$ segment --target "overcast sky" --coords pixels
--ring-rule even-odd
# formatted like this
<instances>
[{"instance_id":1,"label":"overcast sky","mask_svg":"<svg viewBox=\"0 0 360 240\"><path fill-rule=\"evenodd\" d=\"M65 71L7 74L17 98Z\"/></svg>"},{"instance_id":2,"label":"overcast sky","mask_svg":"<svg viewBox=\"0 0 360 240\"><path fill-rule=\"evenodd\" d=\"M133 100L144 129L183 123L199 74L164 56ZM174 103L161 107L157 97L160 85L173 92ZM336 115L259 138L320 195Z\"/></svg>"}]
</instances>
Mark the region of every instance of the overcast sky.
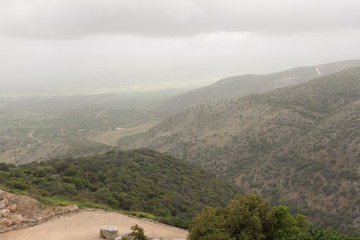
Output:
<instances>
[{"instance_id":1,"label":"overcast sky","mask_svg":"<svg viewBox=\"0 0 360 240\"><path fill-rule=\"evenodd\" d=\"M0 93L29 90L74 90L85 87L92 88L128 88L130 84L146 88L152 85L156 87L176 87L207 84L224 77L249 73L268 73L305 65L313 65L335 61L360 58L360 0L354 0L0 0Z\"/></svg>"}]
</instances>

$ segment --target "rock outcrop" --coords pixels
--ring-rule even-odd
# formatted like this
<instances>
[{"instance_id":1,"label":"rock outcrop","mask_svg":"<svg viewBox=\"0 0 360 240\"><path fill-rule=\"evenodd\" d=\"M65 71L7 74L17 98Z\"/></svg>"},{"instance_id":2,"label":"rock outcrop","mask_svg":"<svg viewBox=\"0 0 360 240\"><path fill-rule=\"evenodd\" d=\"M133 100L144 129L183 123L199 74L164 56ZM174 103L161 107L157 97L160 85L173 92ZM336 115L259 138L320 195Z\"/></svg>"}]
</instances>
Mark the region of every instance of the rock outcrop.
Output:
<instances>
[{"instance_id":1,"label":"rock outcrop","mask_svg":"<svg viewBox=\"0 0 360 240\"><path fill-rule=\"evenodd\" d=\"M0 233L12 230L24 228L35 225L50 219L55 216L63 215L67 213L73 212L78 210L77 206L74 205L57 207L48 207L45 209L43 209L40 203L36 200L30 197L23 195L17 195L1 190L0 191Z\"/></svg>"}]
</instances>

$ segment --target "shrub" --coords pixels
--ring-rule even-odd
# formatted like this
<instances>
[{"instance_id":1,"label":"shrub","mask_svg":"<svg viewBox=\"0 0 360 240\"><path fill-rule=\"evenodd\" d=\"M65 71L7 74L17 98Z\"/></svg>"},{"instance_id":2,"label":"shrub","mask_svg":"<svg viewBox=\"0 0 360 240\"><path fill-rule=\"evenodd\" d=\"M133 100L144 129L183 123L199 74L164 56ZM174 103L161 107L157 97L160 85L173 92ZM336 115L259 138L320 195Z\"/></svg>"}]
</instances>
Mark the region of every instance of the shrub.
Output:
<instances>
[{"instance_id":1,"label":"shrub","mask_svg":"<svg viewBox=\"0 0 360 240\"><path fill-rule=\"evenodd\" d=\"M144 233L144 229L140 227L136 224L136 225L131 227L132 232L130 234L131 238L132 236L134 240L147 240L147 239Z\"/></svg>"},{"instance_id":2,"label":"shrub","mask_svg":"<svg viewBox=\"0 0 360 240\"><path fill-rule=\"evenodd\" d=\"M266 200L257 195L251 194L244 196L238 197L231 201L229 205L224 208L207 208L193 220L190 226L188 240L208 240L212 239L227 240L239 239L250 240L259 240L266 239L268 240L279 239L285 236L297 234L306 231L308 225L304 216L299 215L295 220L289 212L289 208L282 206L275 208L271 208Z\"/></svg>"}]
</instances>

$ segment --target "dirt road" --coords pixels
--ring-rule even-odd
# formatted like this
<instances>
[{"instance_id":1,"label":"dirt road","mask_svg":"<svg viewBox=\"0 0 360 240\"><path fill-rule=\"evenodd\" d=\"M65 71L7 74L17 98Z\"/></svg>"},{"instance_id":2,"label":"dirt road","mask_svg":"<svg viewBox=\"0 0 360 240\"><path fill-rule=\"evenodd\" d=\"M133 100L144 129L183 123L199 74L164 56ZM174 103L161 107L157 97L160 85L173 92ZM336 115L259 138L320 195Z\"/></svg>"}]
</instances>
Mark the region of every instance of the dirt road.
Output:
<instances>
[{"instance_id":1,"label":"dirt road","mask_svg":"<svg viewBox=\"0 0 360 240\"><path fill-rule=\"evenodd\" d=\"M145 229L145 234L154 236L159 238L163 237L171 239L176 238L181 238L185 239L188 231L156 223L145 219L140 219L131 217L121 214L97 210L95 211L84 211L56 218L42 224L29 228L0 234L0 239L3 240L50 240L100 240L99 233L100 226L105 225L113 225L118 226L120 234L124 232L130 232L130 227L136 224Z\"/></svg>"}]
</instances>

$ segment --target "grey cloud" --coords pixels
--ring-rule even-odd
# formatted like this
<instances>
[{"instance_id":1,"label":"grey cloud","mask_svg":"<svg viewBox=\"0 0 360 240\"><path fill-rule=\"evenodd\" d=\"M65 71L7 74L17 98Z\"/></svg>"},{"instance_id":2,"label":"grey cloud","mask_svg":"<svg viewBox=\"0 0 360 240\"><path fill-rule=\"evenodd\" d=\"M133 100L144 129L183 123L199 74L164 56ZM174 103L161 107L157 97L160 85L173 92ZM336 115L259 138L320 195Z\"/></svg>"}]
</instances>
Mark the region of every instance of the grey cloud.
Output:
<instances>
[{"instance_id":1,"label":"grey cloud","mask_svg":"<svg viewBox=\"0 0 360 240\"><path fill-rule=\"evenodd\" d=\"M357 12L360 8L360 0L272 0L157 0L30 0L1 0L0 5L0 35L24 38L76 38L100 34L131 34L149 37L165 37L190 36L202 33L227 32L249 32L271 34L287 34L339 30L360 29L360 16Z\"/></svg>"}]
</instances>

